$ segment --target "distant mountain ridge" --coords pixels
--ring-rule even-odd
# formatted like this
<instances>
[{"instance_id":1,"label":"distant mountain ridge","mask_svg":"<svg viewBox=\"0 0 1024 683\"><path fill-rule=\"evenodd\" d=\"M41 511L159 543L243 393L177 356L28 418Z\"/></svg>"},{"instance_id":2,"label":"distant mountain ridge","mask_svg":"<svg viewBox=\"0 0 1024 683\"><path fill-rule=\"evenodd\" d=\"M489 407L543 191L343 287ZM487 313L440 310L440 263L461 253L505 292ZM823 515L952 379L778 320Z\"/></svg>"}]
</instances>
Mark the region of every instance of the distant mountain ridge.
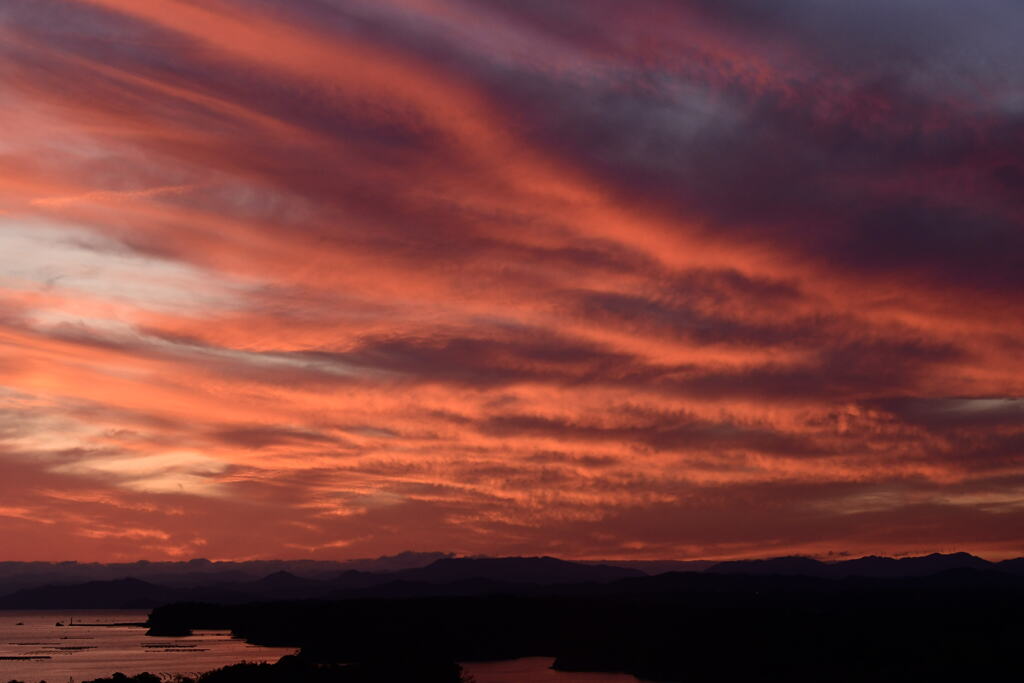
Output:
<instances>
[{"instance_id":1,"label":"distant mountain ridge","mask_svg":"<svg viewBox=\"0 0 1024 683\"><path fill-rule=\"evenodd\" d=\"M474 558L441 557L425 567L413 567L391 572L364 572L352 569L338 573L310 578L279 570L255 580L219 580L215 573L207 584L192 586L160 585L131 577L77 584L46 585L20 589L0 596L0 609L147 608L178 601L242 602L258 600L329 598L368 595L474 594L491 592L505 586L604 583L626 578L645 577L639 570L599 564L581 564L550 557ZM452 586L441 590L436 586Z\"/></svg>"},{"instance_id":2,"label":"distant mountain ridge","mask_svg":"<svg viewBox=\"0 0 1024 683\"><path fill-rule=\"evenodd\" d=\"M332 577L343 571L382 572L393 572L425 566L437 560L454 557L454 553L406 551L395 555L342 561L297 560L212 561L205 559L195 559L187 561L163 562L142 561L126 563L32 562L0 562L0 595L20 589L49 585L75 584L93 581L106 581L129 577L162 585L180 587L192 587L224 582L246 582L260 579L276 572L285 572L305 578L320 579Z\"/></svg>"},{"instance_id":3,"label":"distant mountain ridge","mask_svg":"<svg viewBox=\"0 0 1024 683\"><path fill-rule=\"evenodd\" d=\"M355 565L401 567L390 571L362 571L338 562L330 572L322 563L304 576L282 568L287 563L261 563L259 567L275 569L256 578L233 562L226 571L184 572L168 583L128 575L106 580L51 584L7 589L0 582L0 609L28 609L149 608L174 602L238 603L273 600L340 599L359 597L386 597L463 596L497 594L581 594L619 590L644 592L673 586L686 590L756 583L755 579L793 580L806 586L807 581L893 580L918 579L922 586L946 584L1024 586L1024 559L991 562L966 553L940 554L898 558L871 556L831 563L799 556L706 563L671 562L625 563L572 562L552 557L459 557L438 553L428 564L410 567L425 556L381 558L380 565L369 561ZM682 567L685 571L658 572L653 576L637 567L648 569ZM308 571L310 564L294 563Z\"/></svg>"},{"instance_id":4,"label":"distant mountain ridge","mask_svg":"<svg viewBox=\"0 0 1024 683\"><path fill-rule=\"evenodd\" d=\"M461 580L484 579L517 583L521 582L544 584L597 582L602 583L624 578L647 576L644 572L636 569L617 567L605 564L586 564L562 560L552 557L468 558L448 558L439 560L425 567L398 572L395 576L403 580L433 583L448 583Z\"/></svg>"},{"instance_id":5,"label":"distant mountain ridge","mask_svg":"<svg viewBox=\"0 0 1024 683\"><path fill-rule=\"evenodd\" d=\"M873 556L834 562L824 562L803 556L790 556L766 559L728 561L714 564L703 571L710 573L725 574L802 576L828 578L861 577L886 578L923 577L949 570L966 569L1000 571L1013 574L1024 575L1024 558L993 563L971 554L961 552L949 554L934 553L929 555L897 558Z\"/></svg>"},{"instance_id":6,"label":"distant mountain ridge","mask_svg":"<svg viewBox=\"0 0 1024 683\"><path fill-rule=\"evenodd\" d=\"M584 561L583 564L602 564L625 568L636 569L650 576L670 572L701 572L718 563L718 561L710 560L599 560L595 561Z\"/></svg>"}]
</instances>

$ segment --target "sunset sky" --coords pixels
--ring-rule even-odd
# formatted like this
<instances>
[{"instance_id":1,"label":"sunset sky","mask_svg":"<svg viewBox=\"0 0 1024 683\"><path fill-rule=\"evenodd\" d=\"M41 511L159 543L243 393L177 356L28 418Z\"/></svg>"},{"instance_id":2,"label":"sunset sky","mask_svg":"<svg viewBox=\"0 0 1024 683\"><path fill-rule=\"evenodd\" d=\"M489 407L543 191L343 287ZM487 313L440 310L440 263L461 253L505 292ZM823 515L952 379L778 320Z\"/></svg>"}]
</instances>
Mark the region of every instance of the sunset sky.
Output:
<instances>
[{"instance_id":1,"label":"sunset sky","mask_svg":"<svg viewBox=\"0 0 1024 683\"><path fill-rule=\"evenodd\" d=\"M409 550L595 558L722 558L803 553L824 556L969 551L994 559L1024 555L1024 48L1024 4L1012 0L5 0L0 5L0 560L350 558Z\"/></svg>"}]
</instances>

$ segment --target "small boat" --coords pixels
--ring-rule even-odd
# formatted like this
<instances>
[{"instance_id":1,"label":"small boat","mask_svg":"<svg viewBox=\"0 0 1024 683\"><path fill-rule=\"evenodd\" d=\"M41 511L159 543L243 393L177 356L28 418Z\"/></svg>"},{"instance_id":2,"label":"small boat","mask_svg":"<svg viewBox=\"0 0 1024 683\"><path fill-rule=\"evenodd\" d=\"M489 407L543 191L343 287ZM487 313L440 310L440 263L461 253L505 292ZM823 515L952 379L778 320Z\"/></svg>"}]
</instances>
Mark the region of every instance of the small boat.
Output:
<instances>
[{"instance_id":1,"label":"small boat","mask_svg":"<svg viewBox=\"0 0 1024 683\"><path fill-rule=\"evenodd\" d=\"M62 627L66 625L62 622L58 621L59 622L56 622L55 626L60 627Z\"/></svg>"},{"instance_id":2,"label":"small boat","mask_svg":"<svg viewBox=\"0 0 1024 683\"><path fill-rule=\"evenodd\" d=\"M19 626L23 626L24 624L24 622L18 622L14 625Z\"/></svg>"}]
</instances>

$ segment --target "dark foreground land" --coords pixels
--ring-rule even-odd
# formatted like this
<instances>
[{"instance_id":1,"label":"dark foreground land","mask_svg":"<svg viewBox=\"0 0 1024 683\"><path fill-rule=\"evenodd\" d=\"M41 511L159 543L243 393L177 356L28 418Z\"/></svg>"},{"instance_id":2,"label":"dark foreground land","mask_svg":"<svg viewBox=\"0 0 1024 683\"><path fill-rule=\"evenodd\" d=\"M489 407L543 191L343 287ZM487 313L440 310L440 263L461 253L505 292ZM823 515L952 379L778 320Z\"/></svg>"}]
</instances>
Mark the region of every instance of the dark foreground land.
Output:
<instances>
[{"instance_id":1,"label":"dark foreground land","mask_svg":"<svg viewBox=\"0 0 1024 683\"><path fill-rule=\"evenodd\" d=\"M730 575L675 573L596 584L507 588L499 594L252 603L243 605L175 604L153 610L149 622L154 636L184 635L192 629L227 629L255 644L300 647L300 655L276 666L297 666L283 679L271 671L246 673L246 677L203 678L203 683L226 681L459 681L456 661L552 656L561 670L624 672L656 681L784 681L788 682L995 681L1020 668L1020 647L1024 640L1024 585L1018 578L969 568L923 577L889 579ZM383 662L422 668L422 673L365 679ZM333 665L357 662L363 674Z\"/></svg>"},{"instance_id":2,"label":"dark foreground land","mask_svg":"<svg viewBox=\"0 0 1024 683\"><path fill-rule=\"evenodd\" d=\"M422 658L414 660L390 659L342 665L316 662L293 656L287 656L275 663L243 663L225 667L203 674L195 678L180 676L169 681L154 674L144 673L131 677L117 673L110 677L90 680L83 683L470 683L468 678L464 677L459 666L453 662L437 658Z\"/></svg>"}]
</instances>

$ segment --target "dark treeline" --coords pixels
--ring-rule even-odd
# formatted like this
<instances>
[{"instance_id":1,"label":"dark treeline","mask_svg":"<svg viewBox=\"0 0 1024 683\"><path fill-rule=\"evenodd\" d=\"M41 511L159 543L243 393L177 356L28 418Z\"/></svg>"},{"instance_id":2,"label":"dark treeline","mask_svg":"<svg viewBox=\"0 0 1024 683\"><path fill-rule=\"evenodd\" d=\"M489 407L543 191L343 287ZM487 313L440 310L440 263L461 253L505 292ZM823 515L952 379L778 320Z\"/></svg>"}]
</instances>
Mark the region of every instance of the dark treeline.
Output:
<instances>
[{"instance_id":1,"label":"dark treeline","mask_svg":"<svg viewBox=\"0 0 1024 683\"><path fill-rule=\"evenodd\" d=\"M1024 637L1024 588L1000 575L968 569L915 579L826 579L803 577L668 574L601 585L565 586L547 592L479 596L279 602L239 605L177 604L156 609L149 618L153 635L181 635L197 628L228 629L255 644L300 647L299 660L310 664L349 662L442 660L449 661L505 659L527 656L554 656L556 668L566 670L619 671L658 681L920 681L984 680L1018 667L1018 645Z\"/></svg>"}]
</instances>

